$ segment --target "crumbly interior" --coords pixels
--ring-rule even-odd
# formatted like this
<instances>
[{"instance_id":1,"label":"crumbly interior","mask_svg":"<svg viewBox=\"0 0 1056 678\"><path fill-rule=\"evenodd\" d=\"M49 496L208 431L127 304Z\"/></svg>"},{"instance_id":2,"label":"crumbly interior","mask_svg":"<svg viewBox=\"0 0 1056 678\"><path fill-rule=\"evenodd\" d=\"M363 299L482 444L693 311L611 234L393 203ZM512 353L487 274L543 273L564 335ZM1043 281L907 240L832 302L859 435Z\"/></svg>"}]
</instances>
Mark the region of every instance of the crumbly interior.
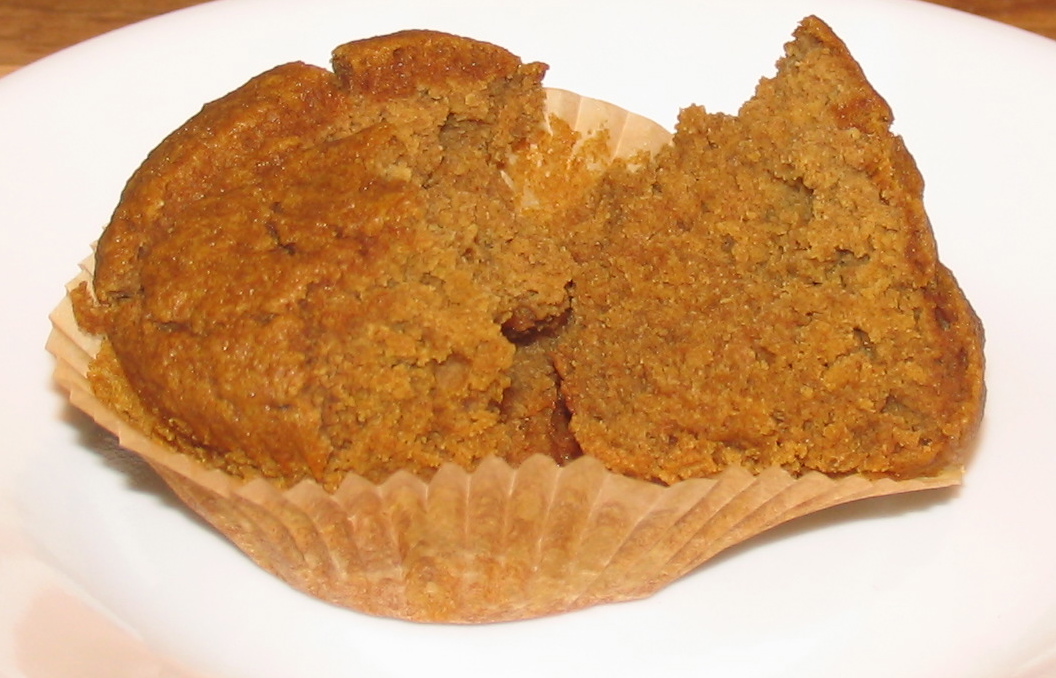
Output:
<instances>
[{"instance_id":1,"label":"crumbly interior","mask_svg":"<svg viewBox=\"0 0 1056 678\"><path fill-rule=\"evenodd\" d=\"M615 471L669 482L714 474L734 463L756 470L778 465L798 473L812 468L829 474L868 473L907 477L941 467L976 420L982 380L978 322L950 274L939 262L921 199L923 182L901 140L889 132L892 114L830 32L809 22L801 29L773 79L765 80L736 116L709 114L695 105L682 111L673 142L643 172L612 171L601 184L588 240L579 244L572 316L557 361L576 439Z\"/></svg>"},{"instance_id":2,"label":"crumbly interior","mask_svg":"<svg viewBox=\"0 0 1056 678\"><path fill-rule=\"evenodd\" d=\"M889 129L891 114L837 38L816 18L802 24L777 71L735 117L686 108L672 144L646 163L604 163L560 121L545 121L541 64L525 64L501 47L418 30L348 44L335 50L333 72L300 63L277 67L206 108L157 148L132 178L98 247L94 288L74 295L80 324L106 339L90 373L95 393L161 441L237 476L264 476L286 486L310 477L333 489L350 472L377 482L402 469L427 477L446 461L469 467L495 453L515 464L537 452L565 461L585 452L618 472L663 483L713 474L730 465L911 476L950 465L979 420L982 400L981 329L952 277L938 262L914 162Z\"/></svg>"}]
</instances>

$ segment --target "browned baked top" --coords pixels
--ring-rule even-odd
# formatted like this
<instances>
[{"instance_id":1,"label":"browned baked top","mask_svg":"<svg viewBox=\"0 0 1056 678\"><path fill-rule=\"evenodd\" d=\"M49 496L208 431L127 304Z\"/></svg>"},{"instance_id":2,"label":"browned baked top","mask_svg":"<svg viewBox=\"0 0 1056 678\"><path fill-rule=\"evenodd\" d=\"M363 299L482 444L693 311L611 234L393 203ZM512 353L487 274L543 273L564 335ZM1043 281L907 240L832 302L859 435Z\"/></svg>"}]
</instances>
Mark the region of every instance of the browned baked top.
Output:
<instances>
[{"instance_id":1,"label":"browned baked top","mask_svg":"<svg viewBox=\"0 0 1056 678\"><path fill-rule=\"evenodd\" d=\"M286 484L311 477L332 488L350 471L378 481L402 468L425 476L449 460L469 468L491 453L516 463L537 451L564 460L585 451L620 473L665 482L714 473L731 464L909 476L951 465L978 422L982 401L981 329L952 277L939 263L921 200L922 184L912 159L889 129L891 114L839 40L816 18L804 21L773 79L765 80L738 116L714 115L692 106L682 114L674 143L643 167L614 163L601 181L562 126L545 131L541 64L527 64L494 45L427 31L411 31L347 44L334 51L334 72L297 63L278 67L210 105L157 148L130 181L99 244L93 301L82 290L77 305L82 325L106 338L90 374L97 394L158 439L238 476L265 475Z\"/></svg>"},{"instance_id":2,"label":"browned baked top","mask_svg":"<svg viewBox=\"0 0 1056 678\"><path fill-rule=\"evenodd\" d=\"M378 480L401 468L425 474L447 459L468 465L500 448L515 460L537 450L546 451L557 394L551 366L534 351L519 351L512 338L528 335L568 310L569 257L539 233L548 223L524 210L505 170L510 159L543 132L542 64L527 64L493 45L433 32L415 31L348 44L334 51L335 73L303 64L282 65L213 103L160 145L132 178L98 247L94 287L108 344L94 372L100 390L122 372L134 396L121 405L180 448L236 474L261 474L293 481L310 476L333 486L349 470Z\"/></svg>"},{"instance_id":3,"label":"browned baked top","mask_svg":"<svg viewBox=\"0 0 1056 678\"><path fill-rule=\"evenodd\" d=\"M983 397L982 331L978 321L950 273L938 261L934 239L922 202L923 182L901 139L889 131L893 115L842 43L823 22L810 17L798 28L774 78L765 80L736 116L706 113L700 106L684 109L673 141L644 172L615 172L603 183L590 239L581 244L571 323L563 338L558 365L575 435L584 450L622 473L667 481L712 474L735 462L756 469L779 465L791 470L914 476L952 465L979 422Z\"/></svg>"}]
</instances>

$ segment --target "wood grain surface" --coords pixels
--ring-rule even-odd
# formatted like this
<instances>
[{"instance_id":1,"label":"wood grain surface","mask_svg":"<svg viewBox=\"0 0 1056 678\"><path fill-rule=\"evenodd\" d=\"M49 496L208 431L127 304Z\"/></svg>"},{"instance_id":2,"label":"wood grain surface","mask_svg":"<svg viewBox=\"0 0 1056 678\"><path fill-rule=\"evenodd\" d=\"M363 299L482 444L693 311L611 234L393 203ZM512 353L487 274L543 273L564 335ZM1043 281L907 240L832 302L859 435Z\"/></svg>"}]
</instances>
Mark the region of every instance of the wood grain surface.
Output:
<instances>
[{"instance_id":1,"label":"wood grain surface","mask_svg":"<svg viewBox=\"0 0 1056 678\"><path fill-rule=\"evenodd\" d=\"M154 16L199 3L204 0L0 0L0 76L51 53L108 31ZM1056 0L931 0L937 4L955 8L1015 26L1056 39Z\"/></svg>"}]
</instances>

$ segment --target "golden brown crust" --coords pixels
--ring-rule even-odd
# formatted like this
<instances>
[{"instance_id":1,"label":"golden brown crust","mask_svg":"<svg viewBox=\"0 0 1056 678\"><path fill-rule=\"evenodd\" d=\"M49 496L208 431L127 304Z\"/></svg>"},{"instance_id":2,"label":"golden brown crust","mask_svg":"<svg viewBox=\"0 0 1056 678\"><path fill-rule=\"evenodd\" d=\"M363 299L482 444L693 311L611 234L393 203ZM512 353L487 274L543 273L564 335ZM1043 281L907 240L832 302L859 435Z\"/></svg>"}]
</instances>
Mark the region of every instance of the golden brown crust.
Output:
<instances>
[{"instance_id":1,"label":"golden brown crust","mask_svg":"<svg viewBox=\"0 0 1056 678\"><path fill-rule=\"evenodd\" d=\"M505 49L479 41L471 41L445 33L422 30L409 30L347 43L335 49L333 55L334 71L340 81L355 95L365 95L381 99L405 98L430 90L451 91L478 84L515 77L523 66L520 60Z\"/></svg>"},{"instance_id":2,"label":"golden brown crust","mask_svg":"<svg viewBox=\"0 0 1056 678\"><path fill-rule=\"evenodd\" d=\"M650 162L613 165L602 182L562 125L543 133L542 64L526 64L495 45L418 30L351 43L334 50L334 72L301 64L279 66L211 105L160 145L131 180L98 249L93 301L81 294L79 316L103 331L107 340L92 373L98 390L153 436L236 476L264 475L286 486L309 477L332 489L351 473L379 482L402 468L427 478L446 461L470 468L492 453L518 464L539 451L563 462L585 451L621 474L669 483L735 466L909 477L949 468L978 424L982 405L982 334L977 318L938 256L921 200L923 182L901 140L890 132L891 112L837 37L818 19L802 23L773 79L764 80L736 117L685 109L675 139Z\"/></svg>"},{"instance_id":3,"label":"golden brown crust","mask_svg":"<svg viewBox=\"0 0 1056 678\"><path fill-rule=\"evenodd\" d=\"M549 418L537 403L557 398L553 376L523 380L541 393L509 388L519 349L505 333L511 321L522 336L568 309L566 256L534 234L548 225L520 212L520 196L510 187L504 166L543 129L542 66L523 64L503 49L454 36L417 32L345 45L334 53L339 76L305 64L282 65L211 105L163 143L134 175L98 248L95 292L108 324L106 335L133 390L146 405L155 434L236 475L262 474L289 483L308 476L333 487L349 472L379 480L402 468L426 475L451 459L469 467L496 448L524 447L521 416ZM404 87L407 71L412 69L421 88ZM546 440L530 449L546 451Z\"/></svg>"}]
</instances>

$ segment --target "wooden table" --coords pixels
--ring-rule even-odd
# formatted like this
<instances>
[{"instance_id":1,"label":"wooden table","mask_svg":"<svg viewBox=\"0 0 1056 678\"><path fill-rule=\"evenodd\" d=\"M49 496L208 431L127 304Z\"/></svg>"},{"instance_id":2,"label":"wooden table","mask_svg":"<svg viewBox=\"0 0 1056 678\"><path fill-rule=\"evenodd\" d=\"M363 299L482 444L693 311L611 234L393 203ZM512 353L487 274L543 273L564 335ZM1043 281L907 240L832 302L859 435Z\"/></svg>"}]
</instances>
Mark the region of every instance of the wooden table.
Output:
<instances>
[{"instance_id":1,"label":"wooden table","mask_svg":"<svg viewBox=\"0 0 1056 678\"><path fill-rule=\"evenodd\" d=\"M0 76L58 50L94 36L143 19L202 2L204 0L0 0ZM931 0L939 4L956 8L1013 25L1056 39L1056 0Z\"/></svg>"}]
</instances>

